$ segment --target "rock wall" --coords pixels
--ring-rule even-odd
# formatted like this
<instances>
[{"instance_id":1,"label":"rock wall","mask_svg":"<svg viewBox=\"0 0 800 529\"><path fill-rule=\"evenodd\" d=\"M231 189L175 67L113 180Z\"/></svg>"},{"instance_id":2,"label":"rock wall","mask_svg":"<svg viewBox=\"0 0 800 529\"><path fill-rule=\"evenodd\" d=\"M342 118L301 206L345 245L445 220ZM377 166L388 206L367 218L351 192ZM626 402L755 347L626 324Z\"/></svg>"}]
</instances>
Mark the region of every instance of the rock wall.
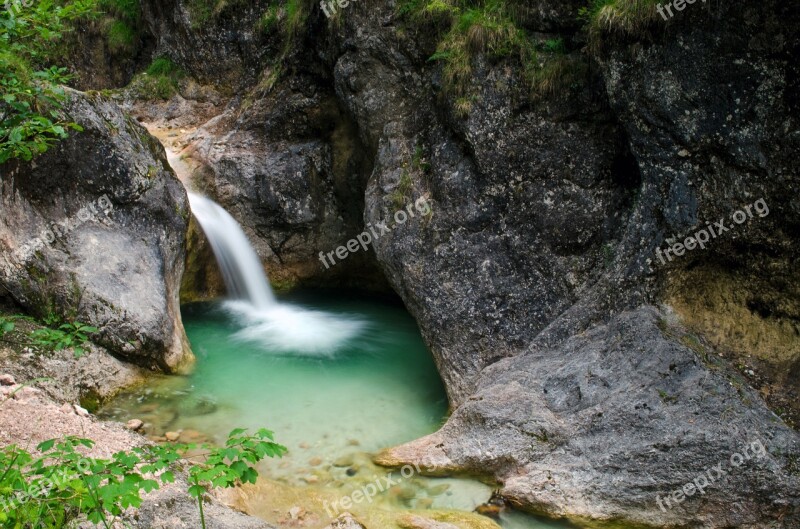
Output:
<instances>
[{"instance_id":1,"label":"rock wall","mask_svg":"<svg viewBox=\"0 0 800 529\"><path fill-rule=\"evenodd\" d=\"M254 10L225 11L203 28L193 27L183 2L143 2L160 49L204 81L243 87L222 115L203 126L192 140L202 185L244 224L272 273L296 282L342 283L375 273L375 263L417 319L446 384L455 413L439 433L386 455L387 465L435 453L455 471L467 471L500 481L505 495L521 507L552 514L662 526L682 523L702 527L793 527L798 522L797 437L760 400L780 392L790 404L798 363L797 243L800 205L797 198L798 10L777 1L694 4L664 24L656 14L640 27L585 33L575 19L577 2L537 2L520 9L522 22L531 33L568 40L577 81L543 97L530 97L518 61L475 57L463 96L447 90L441 64L427 60L436 50L437 21L405 23L395 3L355 2L328 21L315 5L300 25L278 13L279 30L258 35L251 30ZM760 438L766 451L756 468L731 473L730 481L665 510L655 501L751 442ZM328 270L315 259L358 233L385 223L370 254L359 253ZM723 354L735 364L748 366L754 352L760 371L746 379L708 359ZM714 231L704 249L685 239L721 221L730 229ZM674 309L694 335L676 324L662 325ZM762 375L766 381L760 395L746 388ZM431 211L405 209L422 199Z\"/></svg>"},{"instance_id":2,"label":"rock wall","mask_svg":"<svg viewBox=\"0 0 800 529\"><path fill-rule=\"evenodd\" d=\"M0 167L0 283L19 305L38 316L85 322L100 329L93 339L114 353L140 365L180 373L194 361L182 326L178 296L184 256L185 235L189 212L185 192L167 164L163 149L147 131L103 96L70 91L66 110L85 130L72 135L29 163L9 162Z\"/></svg>"}]
</instances>

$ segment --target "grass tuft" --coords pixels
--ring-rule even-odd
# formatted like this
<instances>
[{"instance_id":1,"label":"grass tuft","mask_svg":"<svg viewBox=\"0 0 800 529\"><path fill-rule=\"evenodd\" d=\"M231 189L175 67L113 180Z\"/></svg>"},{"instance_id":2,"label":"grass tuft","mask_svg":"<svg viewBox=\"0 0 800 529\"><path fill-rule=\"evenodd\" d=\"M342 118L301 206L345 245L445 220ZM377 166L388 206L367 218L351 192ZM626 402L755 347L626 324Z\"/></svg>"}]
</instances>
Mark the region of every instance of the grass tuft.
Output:
<instances>
[{"instance_id":1,"label":"grass tuft","mask_svg":"<svg viewBox=\"0 0 800 529\"><path fill-rule=\"evenodd\" d=\"M545 39L528 33L517 20L517 16L527 16L527 11L519 4L509 0L408 0L398 6L398 13L414 22L433 21L450 23L441 37L436 51L428 60L443 63L442 71L444 90L454 96L456 102L455 111L460 118L469 114L474 98L470 97L470 87L473 77L473 64L476 57L481 56L491 61L510 59L519 61L533 98L554 94L577 85L588 70L579 57L569 57L567 46L563 38Z\"/></svg>"},{"instance_id":2,"label":"grass tuft","mask_svg":"<svg viewBox=\"0 0 800 529\"><path fill-rule=\"evenodd\" d=\"M165 100L169 99L178 92L179 83L186 75L184 71L167 57L159 57L153 61L143 74L138 75L130 85L136 98L146 100L153 100L158 99Z\"/></svg>"},{"instance_id":3,"label":"grass tuft","mask_svg":"<svg viewBox=\"0 0 800 529\"><path fill-rule=\"evenodd\" d=\"M590 46L595 49L601 47L604 37L617 35L638 38L645 38L654 26L663 20L655 8L660 0L592 0L589 6L582 8L579 12L579 17L586 22Z\"/></svg>"}]
</instances>

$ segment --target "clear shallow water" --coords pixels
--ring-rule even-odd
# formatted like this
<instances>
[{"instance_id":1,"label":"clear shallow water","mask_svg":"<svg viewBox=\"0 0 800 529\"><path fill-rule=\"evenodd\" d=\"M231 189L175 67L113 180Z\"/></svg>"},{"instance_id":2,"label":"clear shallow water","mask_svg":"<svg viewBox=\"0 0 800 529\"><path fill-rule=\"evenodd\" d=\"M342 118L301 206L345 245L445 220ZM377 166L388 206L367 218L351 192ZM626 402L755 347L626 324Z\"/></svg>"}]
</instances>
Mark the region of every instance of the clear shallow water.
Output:
<instances>
[{"instance_id":1,"label":"clear shallow water","mask_svg":"<svg viewBox=\"0 0 800 529\"><path fill-rule=\"evenodd\" d=\"M294 354L278 339L286 328L255 328L258 324L238 306L220 303L191 305L183 308L184 325L197 358L197 369L190 377L162 377L142 388L122 395L100 412L103 417L126 421L134 417L145 421L148 435L157 437L169 432L179 432L183 442L223 441L230 430L239 427L272 429L277 441L289 447L289 454L280 460L266 462L263 471L274 483L265 489L249 491L248 509L276 523L270 513L281 511L269 502L296 489L312 490L322 498L340 498L388 473L371 463L371 455L384 448L406 442L438 430L447 414L447 399L434 364L413 320L402 307L380 301L354 298L350 293L300 293L283 300L294 306L328 313L358 324L349 340L322 355ZM412 476L378 496L369 507L392 509L460 509L468 512L490 499L491 487L466 479L437 479ZM565 527L517 513L506 513L501 525L508 529L530 529ZM317 337L312 335L305 342L316 343ZM326 315L316 312L327 325ZM290 313L286 325L294 321ZM320 519L320 528L328 522Z\"/></svg>"}]
</instances>

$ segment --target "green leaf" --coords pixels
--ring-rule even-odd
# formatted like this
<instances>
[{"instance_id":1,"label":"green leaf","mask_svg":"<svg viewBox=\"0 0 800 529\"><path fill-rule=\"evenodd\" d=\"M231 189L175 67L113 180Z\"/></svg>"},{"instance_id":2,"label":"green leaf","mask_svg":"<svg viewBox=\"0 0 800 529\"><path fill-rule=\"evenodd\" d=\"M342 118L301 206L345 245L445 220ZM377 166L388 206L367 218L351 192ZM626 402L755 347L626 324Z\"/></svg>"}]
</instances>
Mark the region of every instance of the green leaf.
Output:
<instances>
[{"instance_id":1,"label":"green leaf","mask_svg":"<svg viewBox=\"0 0 800 529\"><path fill-rule=\"evenodd\" d=\"M189 487L188 492L189 495L196 498L199 498L204 494L205 490L202 486L198 485L193 485Z\"/></svg>"},{"instance_id":2,"label":"green leaf","mask_svg":"<svg viewBox=\"0 0 800 529\"><path fill-rule=\"evenodd\" d=\"M55 444L56 440L55 439L51 439L41 443L37 446L37 450L41 452L46 452L52 449L52 448Z\"/></svg>"}]
</instances>

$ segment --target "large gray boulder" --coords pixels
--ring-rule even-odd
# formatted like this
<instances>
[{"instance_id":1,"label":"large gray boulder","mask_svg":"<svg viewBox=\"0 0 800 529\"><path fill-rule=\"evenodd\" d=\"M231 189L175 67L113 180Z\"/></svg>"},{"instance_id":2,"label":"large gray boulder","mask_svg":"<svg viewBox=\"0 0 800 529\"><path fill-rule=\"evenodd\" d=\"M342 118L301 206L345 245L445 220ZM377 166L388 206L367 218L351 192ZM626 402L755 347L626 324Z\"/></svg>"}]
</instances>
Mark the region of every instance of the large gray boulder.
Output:
<instances>
[{"instance_id":1,"label":"large gray boulder","mask_svg":"<svg viewBox=\"0 0 800 529\"><path fill-rule=\"evenodd\" d=\"M795 528L800 521L800 437L771 413L738 373L729 369L710 349L670 322L671 317L650 306L618 315L613 320L552 348L536 342L526 354L501 361L484 370L477 391L460 406L441 430L429 436L382 453L377 461L391 465L430 460L438 473L466 471L482 475L490 474L502 484L500 494L518 506L555 516L665 526L763 528L769 519L776 527Z\"/></svg>"},{"instance_id":2,"label":"large gray boulder","mask_svg":"<svg viewBox=\"0 0 800 529\"><path fill-rule=\"evenodd\" d=\"M162 146L114 103L95 93L90 94L71 91L65 109L83 128L29 163L11 161L0 167L0 285L24 308L42 317L54 316L69 321L80 321L100 328L94 339L112 352L141 365L176 372L186 369L193 359L182 325L178 296L184 257L184 241L189 211L185 191L168 166Z\"/></svg>"}]
</instances>

